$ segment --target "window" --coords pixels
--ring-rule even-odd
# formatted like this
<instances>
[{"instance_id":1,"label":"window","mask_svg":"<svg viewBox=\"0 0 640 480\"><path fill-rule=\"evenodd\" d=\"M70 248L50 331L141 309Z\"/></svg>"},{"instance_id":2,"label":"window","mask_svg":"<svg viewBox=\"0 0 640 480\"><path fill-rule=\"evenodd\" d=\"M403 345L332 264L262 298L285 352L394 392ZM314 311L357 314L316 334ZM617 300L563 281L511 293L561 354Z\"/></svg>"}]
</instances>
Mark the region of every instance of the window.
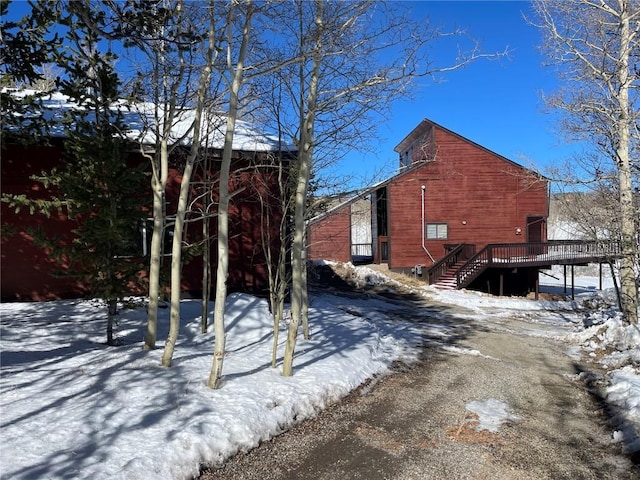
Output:
<instances>
[{"instance_id":1,"label":"window","mask_svg":"<svg viewBox=\"0 0 640 480\"><path fill-rule=\"evenodd\" d=\"M380 243L380 251L381 249L380 256L380 261L385 262L387 262L389 258L389 248L388 241L383 241L381 242Z\"/></svg>"},{"instance_id":2,"label":"window","mask_svg":"<svg viewBox=\"0 0 640 480\"><path fill-rule=\"evenodd\" d=\"M142 256L146 257L150 254L153 229L153 218L148 218L141 221L140 228L140 247ZM175 223L175 216L167 216L164 232L164 236L162 244L162 256L170 256L172 252L172 247Z\"/></svg>"},{"instance_id":3,"label":"window","mask_svg":"<svg viewBox=\"0 0 640 480\"><path fill-rule=\"evenodd\" d=\"M413 149L411 146L408 150L400 154L400 169L408 167L412 165Z\"/></svg>"},{"instance_id":4,"label":"window","mask_svg":"<svg viewBox=\"0 0 640 480\"><path fill-rule=\"evenodd\" d=\"M426 238L429 240L444 240L448 239L448 224L444 223L426 223Z\"/></svg>"},{"instance_id":5,"label":"window","mask_svg":"<svg viewBox=\"0 0 640 480\"><path fill-rule=\"evenodd\" d=\"M387 187L382 187L376 191L376 195L377 235L380 236L388 236L387 199Z\"/></svg>"}]
</instances>

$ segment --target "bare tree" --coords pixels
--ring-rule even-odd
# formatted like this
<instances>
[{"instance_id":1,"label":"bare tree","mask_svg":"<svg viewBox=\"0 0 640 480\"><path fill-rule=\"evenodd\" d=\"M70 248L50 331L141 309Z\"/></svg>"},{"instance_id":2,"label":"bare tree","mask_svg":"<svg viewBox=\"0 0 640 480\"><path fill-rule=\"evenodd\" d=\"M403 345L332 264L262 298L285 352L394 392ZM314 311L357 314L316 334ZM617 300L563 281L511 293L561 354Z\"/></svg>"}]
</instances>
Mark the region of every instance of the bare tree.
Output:
<instances>
[{"instance_id":1,"label":"bare tree","mask_svg":"<svg viewBox=\"0 0 640 480\"><path fill-rule=\"evenodd\" d=\"M217 220L217 232L218 260L216 276L216 293L214 313L214 323L215 341L213 361L208 383L209 388L219 388L221 379L226 339L224 320L227 286L229 251L229 229L228 208L232 195L229 191L229 181L235 126L241 107L241 96L243 88L261 77L278 71L295 62L298 56L271 58L256 48L260 43L258 35L253 35L252 24L255 18L268 19L276 12L279 2L262 2L258 7L250 0L229 4L226 25L227 32L226 41L226 60L219 65L218 70L223 80L227 84L228 102L227 117L223 154L219 179L219 188ZM249 64L251 58L254 62ZM240 32L237 36L236 29Z\"/></svg>"},{"instance_id":2,"label":"bare tree","mask_svg":"<svg viewBox=\"0 0 640 480\"><path fill-rule=\"evenodd\" d=\"M555 239L564 239L565 237L596 241L601 240L609 240L613 238L619 238L620 227L618 203L619 195L613 181L601 182L582 187L579 191L575 190L576 183L561 183L561 188L568 185L571 190L558 192L552 195L550 207L549 224L554 226ZM619 307L622 308L622 299L617 277L619 273L618 265L613 257L607 260L613 282ZM570 179L574 173L569 171L564 179Z\"/></svg>"},{"instance_id":3,"label":"bare tree","mask_svg":"<svg viewBox=\"0 0 640 480\"><path fill-rule=\"evenodd\" d=\"M545 35L544 50L557 67L565 87L549 99L551 105L565 112L563 127L570 136L591 143L602 159L603 168L597 168L589 173L593 180L599 180L609 165L617 172L618 207L622 255L620 277L623 315L628 323L636 324L638 320L638 292L634 270L637 255L636 234L637 214L633 205L633 170L638 151L638 88L640 84L635 64L640 53L640 4L635 0L535 0L537 23Z\"/></svg>"},{"instance_id":4,"label":"bare tree","mask_svg":"<svg viewBox=\"0 0 640 480\"><path fill-rule=\"evenodd\" d=\"M181 140L175 133L176 123L180 121L178 113L184 105L191 89L185 81L190 71L184 57L190 42L180 42L176 40L185 36L184 29L186 25L183 1L177 0L170 9L167 1L161 12L153 5L147 16L138 15L133 18L144 19L144 25L138 25L138 29L131 29L138 35L132 35L146 64L152 66L148 76L140 75L132 85L132 96L137 96L141 90L147 94L143 96L151 100L151 111L146 110L146 105L142 104L145 110L141 112L141 118L148 121L146 130L153 140L155 146L149 151L141 144L142 154L148 159L151 166L152 216L153 225L149 253L149 284L147 318L147 324L144 340L144 349L155 349L157 336L157 319L161 288L161 268L164 255L164 241L167 227L166 192L169 170L169 157ZM181 132L182 139L190 134L191 129Z\"/></svg>"},{"instance_id":5,"label":"bare tree","mask_svg":"<svg viewBox=\"0 0 640 480\"><path fill-rule=\"evenodd\" d=\"M309 182L313 169L318 167L318 159L331 148L351 146L363 141L371 130L374 115L385 111L394 99L408 94L407 87L413 79L461 67L482 55L476 45L452 62L450 66L433 66L428 57L427 46L443 34L437 29L425 24L417 25L397 4L380 2L339 2L331 3L318 0L312 2L296 1L296 9L290 11L297 16L284 23L288 34L298 42L291 47L297 48L301 59L297 67L288 71L288 77L281 80L287 85L292 104L291 113L298 117L289 124L296 126L291 133L292 142L298 147L297 180L294 205L294 229L292 245L292 281L291 314L283 367L283 375L291 376L294 349L299 325L303 323L305 338L309 336L305 251L305 222ZM383 57L392 59L387 61L376 61Z\"/></svg>"},{"instance_id":6,"label":"bare tree","mask_svg":"<svg viewBox=\"0 0 640 480\"><path fill-rule=\"evenodd\" d=\"M180 310L182 271L182 240L189 197L191 176L201 149L201 137L203 118L207 96L210 92L209 87L214 60L218 51L216 21L213 2L210 2L205 8L206 13L205 17L208 21L204 62L199 78L192 128L192 136L191 145L183 171L176 215L172 248L171 271L171 295L170 330L163 352L161 364L166 367L171 365L180 325Z\"/></svg>"},{"instance_id":7,"label":"bare tree","mask_svg":"<svg viewBox=\"0 0 640 480\"><path fill-rule=\"evenodd\" d=\"M167 233L166 191L169 172L169 159L172 154L192 132L191 128L175 128L179 123L186 124L183 113L188 107L197 85L193 78L194 59L192 51L200 36L189 21L184 0L168 0L135 4L106 0L101 4L116 20L119 34L125 38L125 54L129 63L136 66L137 74L128 80L128 96L132 101L129 107L135 111L137 116L134 128L140 131L140 154L148 160L151 167L152 219L151 241L148 253L149 259L149 295L147 312L147 326L144 338L144 349L156 348L158 307L161 294L161 268L165 255L164 246ZM110 40L113 34L107 34Z\"/></svg>"},{"instance_id":8,"label":"bare tree","mask_svg":"<svg viewBox=\"0 0 640 480\"><path fill-rule=\"evenodd\" d=\"M251 22L255 11L251 0L247 0L242 10L231 3L229 7L227 26L227 51L225 72L230 75L228 89L229 97L223 154L220 171L219 184L218 215L217 219L218 225L217 237L218 257L214 314L214 322L215 342L212 366L208 381L208 386L215 389L220 386L225 351L226 337L224 318L227 289L228 265L229 256L228 247L229 234L228 207L230 198L229 187L229 180L235 125L238 113L240 92L244 79L245 60L250 42ZM235 44L233 28L236 22L235 16L240 12L242 18L240 22L241 35L240 46L234 59L234 48Z\"/></svg>"}]
</instances>

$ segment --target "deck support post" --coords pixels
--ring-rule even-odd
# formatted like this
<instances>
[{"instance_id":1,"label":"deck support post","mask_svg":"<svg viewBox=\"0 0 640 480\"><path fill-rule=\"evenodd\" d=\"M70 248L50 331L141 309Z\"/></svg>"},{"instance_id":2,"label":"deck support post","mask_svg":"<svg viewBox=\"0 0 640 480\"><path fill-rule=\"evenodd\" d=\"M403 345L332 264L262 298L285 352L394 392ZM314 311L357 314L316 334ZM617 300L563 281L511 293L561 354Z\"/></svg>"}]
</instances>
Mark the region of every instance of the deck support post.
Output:
<instances>
[{"instance_id":1,"label":"deck support post","mask_svg":"<svg viewBox=\"0 0 640 480\"><path fill-rule=\"evenodd\" d=\"M575 281L574 266L572 263L571 268L571 297L573 301L575 298Z\"/></svg>"},{"instance_id":2,"label":"deck support post","mask_svg":"<svg viewBox=\"0 0 640 480\"><path fill-rule=\"evenodd\" d=\"M499 286L499 296L503 296L504 290L504 273L502 272L500 273Z\"/></svg>"},{"instance_id":3,"label":"deck support post","mask_svg":"<svg viewBox=\"0 0 640 480\"><path fill-rule=\"evenodd\" d=\"M603 289L603 270L602 265L603 265L600 261L599 266L599 290L602 291Z\"/></svg>"},{"instance_id":4,"label":"deck support post","mask_svg":"<svg viewBox=\"0 0 640 480\"><path fill-rule=\"evenodd\" d=\"M563 266L563 279L564 283L563 294L566 299L567 291L567 266L565 263Z\"/></svg>"},{"instance_id":5,"label":"deck support post","mask_svg":"<svg viewBox=\"0 0 640 480\"><path fill-rule=\"evenodd\" d=\"M537 271L537 273L535 283L535 297L534 297L536 301L539 300L539 271Z\"/></svg>"}]
</instances>

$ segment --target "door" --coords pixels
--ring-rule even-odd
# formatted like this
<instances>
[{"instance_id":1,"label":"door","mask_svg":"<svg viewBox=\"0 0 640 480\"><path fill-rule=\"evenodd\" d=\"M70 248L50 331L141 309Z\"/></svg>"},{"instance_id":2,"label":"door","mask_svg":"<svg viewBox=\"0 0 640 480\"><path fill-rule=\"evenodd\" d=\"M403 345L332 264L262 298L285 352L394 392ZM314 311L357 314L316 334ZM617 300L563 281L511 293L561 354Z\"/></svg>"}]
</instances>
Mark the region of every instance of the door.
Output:
<instances>
[{"instance_id":1,"label":"door","mask_svg":"<svg viewBox=\"0 0 640 480\"><path fill-rule=\"evenodd\" d=\"M542 243L546 240L544 234L545 218L540 216L531 216L527 218L527 243Z\"/></svg>"},{"instance_id":2,"label":"door","mask_svg":"<svg viewBox=\"0 0 640 480\"><path fill-rule=\"evenodd\" d=\"M545 217L537 216L527 217L527 243L533 244L529 246L529 255L539 255L545 253L545 246L541 244L546 242L546 234L545 230L546 222Z\"/></svg>"}]
</instances>

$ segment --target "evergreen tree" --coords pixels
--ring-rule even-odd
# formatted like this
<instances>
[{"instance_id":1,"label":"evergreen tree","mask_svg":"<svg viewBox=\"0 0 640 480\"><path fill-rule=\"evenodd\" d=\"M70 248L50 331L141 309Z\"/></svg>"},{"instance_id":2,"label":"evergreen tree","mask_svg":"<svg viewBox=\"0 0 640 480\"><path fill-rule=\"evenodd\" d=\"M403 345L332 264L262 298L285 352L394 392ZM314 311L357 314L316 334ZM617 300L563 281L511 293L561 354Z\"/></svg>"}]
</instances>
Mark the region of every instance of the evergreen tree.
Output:
<instances>
[{"instance_id":1,"label":"evergreen tree","mask_svg":"<svg viewBox=\"0 0 640 480\"><path fill-rule=\"evenodd\" d=\"M65 67L67 78L60 83L60 90L76 102L82 108L68 111L65 119L66 133L65 151L67 159L62 169L51 177L55 185L66 198L70 216L78 222L69 251L64 254L69 263L69 271L81 277L88 283L92 297L103 299L108 309L107 344L113 344L113 327L119 301L130 292L131 283L137 282L143 265L139 258L131 256L141 235L138 231L143 203L148 199L140 196L146 184L141 165L127 165L127 154L138 149L127 141L122 108L113 108L120 102L120 81L113 66L117 56L109 51L102 53L98 51L99 31L86 23L100 26L104 19L102 12L85 3L81 8L82 22L74 12L62 18L61 22L68 26L72 43L78 48L60 56L57 62Z\"/></svg>"},{"instance_id":2,"label":"evergreen tree","mask_svg":"<svg viewBox=\"0 0 640 480\"><path fill-rule=\"evenodd\" d=\"M64 157L60 165L36 178L53 194L50 200L38 201L26 198L7 199L16 207L27 206L33 211L49 216L56 210L63 212L72 228L70 241L56 238L46 238L41 234L37 238L52 250L52 255L64 269L64 274L82 281L89 289L90 297L103 300L108 309L107 344L114 345L113 326L116 318L118 302L130 293L132 284L138 283L144 266L138 254L139 229L143 205L149 201L144 193L147 182L141 164L132 164L128 161L139 148L127 140L123 114L125 107L120 100L120 81L114 69L115 55L112 51L101 52L101 32L106 20L100 5L93 6L90 2L77 2L72 8L59 9L57 20L58 28L65 28L65 49L54 52L53 59L65 74L58 82L59 91L68 96L72 107L66 109L60 121L64 134Z\"/></svg>"},{"instance_id":3,"label":"evergreen tree","mask_svg":"<svg viewBox=\"0 0 640 480\"><path fill-rule=\"evenodd\" d=\"M42 8L36 9L17 21L7 19L10 7L18 2L0 0L0 74L0 109L2 129L0 131L0 137L4 142L8 136L23 143L42 141L46 133L46 127L42 115L36 114L39 108L38 99L50 92L40 90L34 91L29 95L14 95L16 89L32 88L42 82L45 76L46 67L52 59L53 54L60 48L60 37L52 28L56 23L56 14L51 2L43 2Z\"/></svg>"}]
</instances>

